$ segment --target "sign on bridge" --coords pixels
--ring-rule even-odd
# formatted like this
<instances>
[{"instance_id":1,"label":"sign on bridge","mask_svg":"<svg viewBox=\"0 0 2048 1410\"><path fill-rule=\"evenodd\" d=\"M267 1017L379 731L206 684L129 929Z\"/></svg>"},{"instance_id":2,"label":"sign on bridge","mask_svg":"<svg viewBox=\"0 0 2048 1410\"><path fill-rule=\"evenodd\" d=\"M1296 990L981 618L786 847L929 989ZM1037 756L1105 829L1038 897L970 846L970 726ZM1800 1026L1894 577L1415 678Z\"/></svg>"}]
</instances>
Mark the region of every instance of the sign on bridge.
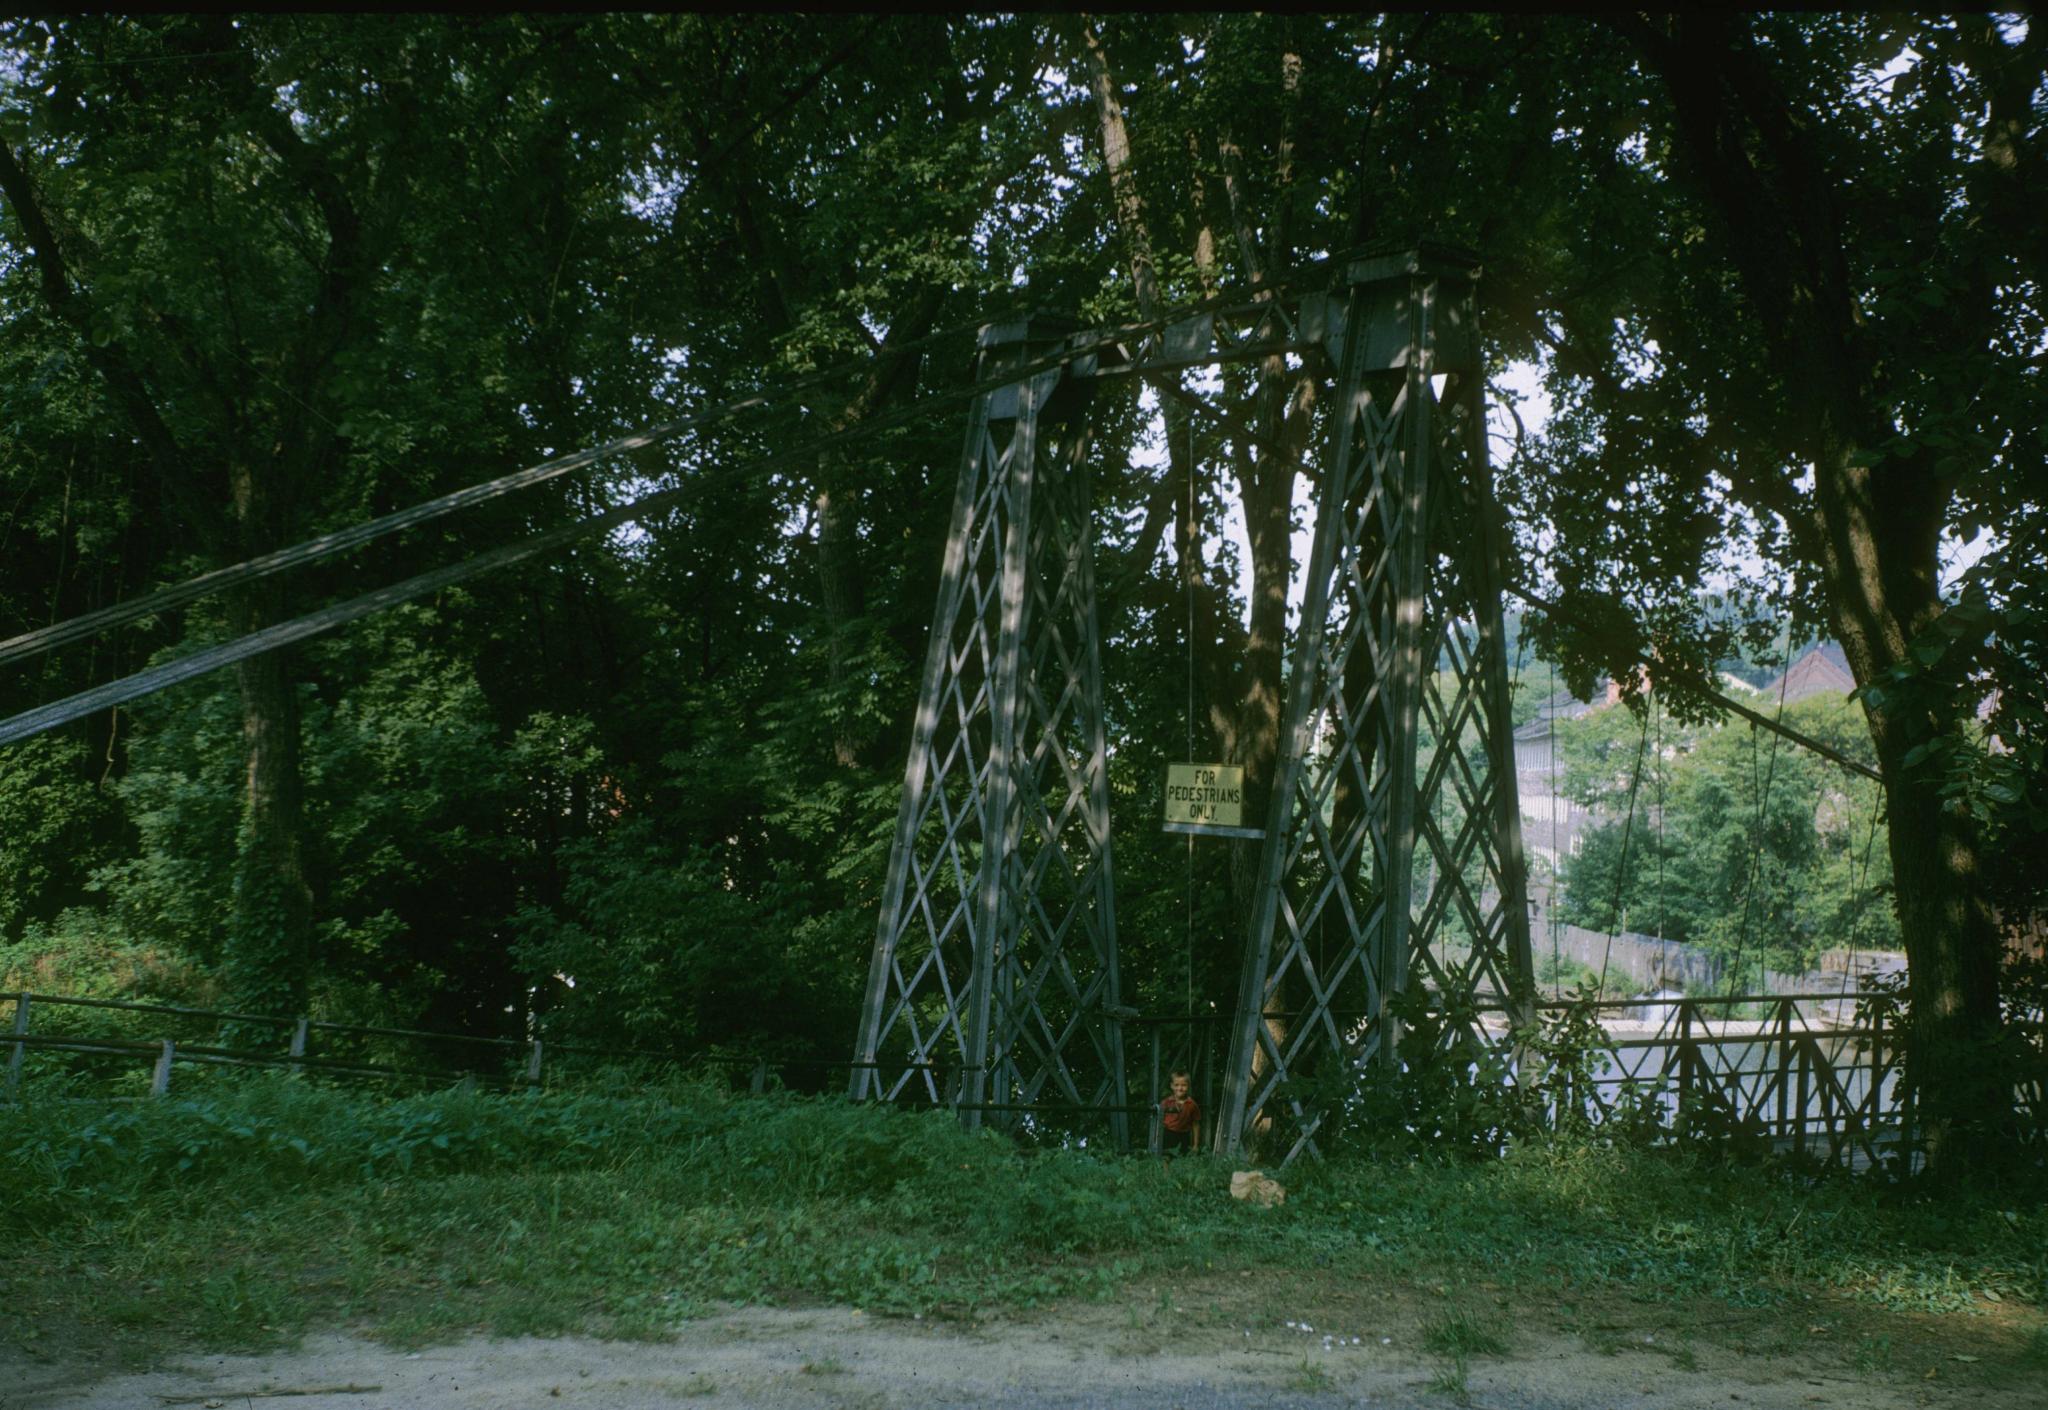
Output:
<instances>
[{"instance_id":1,"label":"sign on bridge","mask_svg":"<svg viewBox=\"0 0 2048 1410\"><path fill-rule=\"evenodd\" d=\"M1262 837L1262 830L1245 826L1243 767L1218 764L1169 764L1165 789L1164 828L1170 832L1252 838Z\"/></svg>"}]
</instances>

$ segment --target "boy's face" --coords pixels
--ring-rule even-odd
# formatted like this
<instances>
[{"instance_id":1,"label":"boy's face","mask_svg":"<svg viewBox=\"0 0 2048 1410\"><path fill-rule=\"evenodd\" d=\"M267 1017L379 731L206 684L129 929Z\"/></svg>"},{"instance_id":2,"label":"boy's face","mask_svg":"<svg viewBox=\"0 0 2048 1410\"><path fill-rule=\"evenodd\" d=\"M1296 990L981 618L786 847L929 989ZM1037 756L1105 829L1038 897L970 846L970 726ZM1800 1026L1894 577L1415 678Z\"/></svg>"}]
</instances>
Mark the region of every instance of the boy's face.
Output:
<instances>
[{"instance_id":1,"label":"boy's face","mask_svg":"<svg viewBox=\"0 0 2048 1410\"><path fill-rule=\"evenodd\" d=\"M1171 1078L1171 1095L1178 1100L1183 1100L1187 1098L1189 1091L1189 1080L1187 1076L1181 1075L1176 1075Z\"/></svg>"}]
</instances>

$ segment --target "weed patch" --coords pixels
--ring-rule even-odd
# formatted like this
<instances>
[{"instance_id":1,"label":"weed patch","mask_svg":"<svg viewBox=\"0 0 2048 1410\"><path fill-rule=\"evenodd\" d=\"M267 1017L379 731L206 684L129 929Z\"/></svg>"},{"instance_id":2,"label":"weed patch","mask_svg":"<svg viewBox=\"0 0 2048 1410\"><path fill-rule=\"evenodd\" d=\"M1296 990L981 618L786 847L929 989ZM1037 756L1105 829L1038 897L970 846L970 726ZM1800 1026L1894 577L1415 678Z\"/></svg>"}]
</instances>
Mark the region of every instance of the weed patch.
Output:
<instances>
[{"instance_id":1,"label":"weed patch","mask_svg":"<svg viewBox=\"0 0 2048 1410\"><path fill-rule=\"evenodd\" d=\"M1423 1348L1435 1355L1458 1358L1468 1358L1475 1355L1504 1355L1508 1349L1505 1341L1496 1333L1463 1311L1454 1310L1426 1323L1421 1331Z\"/></svg>"},{"instance_id":2,"label":"weed patch","mask_svg":"<svg viewBox=\"0 0 2048 1410\"><path fill-rule=\"evenodd\" d=\"M1469 1398L1469 1363L1465 1358L1455 1357L1443 1360L1433 1371L1427 1384L1430 1391L1450 1397L1462 1403Z\"/></svg>"},{"instance_id":3,"label":"weed patch","mask_svg":"<svg viewBox=\"0 0 2048 1410\"><path fill-rule=\"evenodd\" d=\"M1287 1383L1287 1389L1305 1393L1321 1393L1331 1390L1334 1385L1334 1379L1326 1367L1304 1358L1290 1374Z\"/></svg>"}]
</instances>

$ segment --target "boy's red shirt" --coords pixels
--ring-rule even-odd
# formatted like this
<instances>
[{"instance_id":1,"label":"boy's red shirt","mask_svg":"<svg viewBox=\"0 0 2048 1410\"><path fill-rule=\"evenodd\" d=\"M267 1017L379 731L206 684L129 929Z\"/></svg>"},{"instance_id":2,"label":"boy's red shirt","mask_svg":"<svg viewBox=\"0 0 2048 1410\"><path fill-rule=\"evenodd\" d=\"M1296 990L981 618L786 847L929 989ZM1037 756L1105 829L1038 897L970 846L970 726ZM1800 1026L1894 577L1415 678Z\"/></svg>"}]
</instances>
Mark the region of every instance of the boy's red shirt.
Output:
<instances>
[{"instance_id":1,"label":"boy's red shirt","mask_svg":"<svg viewBox=\"0 0 2048 1410\"><path fill-rule=\"evenodd\" d=\"M1176 1133L1190 1131L1199 1119L1201 1113L1199 1105L1192 1097L1176 1098L1170 1096L1161 1101L1162 1127Z\"/></svg>"}]
</instances>

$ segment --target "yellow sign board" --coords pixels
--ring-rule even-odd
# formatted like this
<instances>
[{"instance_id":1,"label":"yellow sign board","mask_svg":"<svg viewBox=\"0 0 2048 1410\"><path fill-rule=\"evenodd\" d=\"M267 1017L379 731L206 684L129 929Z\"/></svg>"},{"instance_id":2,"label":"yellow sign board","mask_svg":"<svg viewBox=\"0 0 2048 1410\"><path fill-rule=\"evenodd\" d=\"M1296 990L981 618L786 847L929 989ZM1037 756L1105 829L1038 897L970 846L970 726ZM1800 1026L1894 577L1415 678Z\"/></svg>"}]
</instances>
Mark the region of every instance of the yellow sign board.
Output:
<instances>
[{"instance_id":1,"label":"yellow sign board","mask_svg":"<svg viewBox=\"0 0 2048 1410\"><path fill-rule=\"evenodd\" d=\"M1165 794L1164 822L1169 827L1244 828L1244 791L1242 767L1217 764L1169 764Z\"/></svg>"}]
</instances>

